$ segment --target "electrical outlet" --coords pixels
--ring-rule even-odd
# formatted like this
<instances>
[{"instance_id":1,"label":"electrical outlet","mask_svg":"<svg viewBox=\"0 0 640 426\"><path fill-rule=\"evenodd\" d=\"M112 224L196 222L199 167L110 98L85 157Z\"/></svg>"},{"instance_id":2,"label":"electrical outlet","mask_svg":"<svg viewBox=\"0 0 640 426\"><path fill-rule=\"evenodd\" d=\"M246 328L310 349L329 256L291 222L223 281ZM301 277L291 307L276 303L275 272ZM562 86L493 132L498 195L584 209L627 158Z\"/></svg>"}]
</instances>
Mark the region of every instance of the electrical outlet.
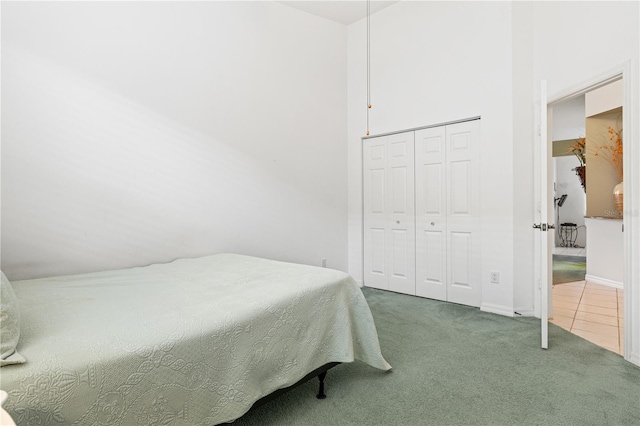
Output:
<instances>
[{"instance_id":1,"label":"electrical outlet","mask_svg":"<svg viewBox=\"0 0 640 426\"><path fill-rule=\"evenodd\" d=\"M491 271L491 283L499 284L499 272L495 271Z\"/></svg>"},{"instance_id":2,"label":"electrical outlet","mask_svg":"<svg viewBox=\"0 0 640 426\"><path fill-rule=\"evenodd\" d=\"M321 266L324 268L326 268L326 258L322 258L321 262Z\"/></svg>"}]
</instances>

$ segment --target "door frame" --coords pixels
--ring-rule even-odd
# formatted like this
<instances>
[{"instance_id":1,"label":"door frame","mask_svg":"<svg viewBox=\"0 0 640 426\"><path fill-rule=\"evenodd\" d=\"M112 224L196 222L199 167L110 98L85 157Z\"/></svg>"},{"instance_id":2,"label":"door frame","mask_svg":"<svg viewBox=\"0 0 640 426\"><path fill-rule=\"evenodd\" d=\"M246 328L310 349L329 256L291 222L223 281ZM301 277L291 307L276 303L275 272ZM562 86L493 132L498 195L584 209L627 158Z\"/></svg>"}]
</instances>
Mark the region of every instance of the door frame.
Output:
<instances>
[{"instance_id":1,"label":"door frame","mask_svg":"<svg viewBox=\"0 0 640 426\"><path fill-rule=\"evenodd\" d=\"M640 257L640 221L638 217L638 204L640 200L640 188L638 176L631 164L640 164L640 145L637 134L637 122L631 117L637 117L638 112L632 98L634 83L631 71L631 61L629 60L609 70L586 81L548 96L547 103L548 107L581 95L615 81L622 79L623 83L623 118L625 137L625 154L623 158L624 182L624 213L623 217L624 265L623 277L624 289L624 359L640 367L640 265L632 260ZM542 166L534 168L535 181L539 183ZM540 253L534 250L534 265L540 265ZM547 156L547 161L552 161L551 157ZM536 137L538 145L541 140ZM548 199L553 194L547 194Z\"/></svg>"},{"instance_id":2,"label":"door frame","mask_svg":"<svg viewBox=\"0 0 640 426\"><path fill-rule=\"evenodd\" d=\"M367 287L365 280L365 263L364 261L365 255L364 251L366 250L364 242L365 229L364 220L365 205L364 200L364 175L365 171L364 164L364 143L366 140L385 136L389 136L403 133L412 132L437 127L442 127L470 121L481 120L483 116L471 116L471 117L455 120L433 124L409 128L402 130L398 130L363 136L360 137L359 151L360 165L360 221L360 260L359 264L362 281L358 284L363 287ZM414 206L414 214L415 212L415 204Z\"/></svg>"}]
</instances>

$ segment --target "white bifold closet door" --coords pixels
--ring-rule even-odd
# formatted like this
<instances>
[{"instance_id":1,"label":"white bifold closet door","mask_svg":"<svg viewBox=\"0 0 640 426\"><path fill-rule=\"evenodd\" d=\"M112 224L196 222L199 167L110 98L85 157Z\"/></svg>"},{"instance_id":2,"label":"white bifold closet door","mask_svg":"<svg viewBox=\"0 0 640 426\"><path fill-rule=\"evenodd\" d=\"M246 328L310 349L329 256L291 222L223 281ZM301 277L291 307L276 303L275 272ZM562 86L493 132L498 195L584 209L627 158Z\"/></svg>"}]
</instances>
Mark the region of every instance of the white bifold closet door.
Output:
<instances>
[{"instance_id":1,"label":"white bifold closet door","mask_svg":"<svg viewBox=\"0 0 640 426\"><path fill-rule=\"evenodd\" d=\"M479 119L450 125L419 130L415 132L415 180L416 202L416 295L478 307L481 302L479 197Z\"/></svg>"},{"instance_id":2,"label":"white bifold closet door","mask_svg":"<svg viewBox=\"0 0 640 426\"><path fill-rule=\"evenodd\" d=\"M366 286L415 295L415 224L414 185L414 131L367 139L363 142L364 234L364 280Z\"/></svg>"}]
</instances>

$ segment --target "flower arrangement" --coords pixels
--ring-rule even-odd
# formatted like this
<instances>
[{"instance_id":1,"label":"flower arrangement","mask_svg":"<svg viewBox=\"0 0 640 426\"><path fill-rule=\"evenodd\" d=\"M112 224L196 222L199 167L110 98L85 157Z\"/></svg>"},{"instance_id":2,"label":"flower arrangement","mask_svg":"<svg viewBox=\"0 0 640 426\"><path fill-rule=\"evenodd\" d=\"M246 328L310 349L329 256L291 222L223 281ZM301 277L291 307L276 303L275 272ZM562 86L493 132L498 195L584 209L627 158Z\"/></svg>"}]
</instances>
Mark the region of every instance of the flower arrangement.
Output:
<instances>
[{"instance_id":1,"label":"flower arrangement","mask_svg":"<svg viewBox=\"0 0 640 426\"><path fill-rule=\"evenodd\" d=\"M577 157L580 162L580 166L573 169L578 177L585 193L586 193L586 170L585 166L586 162L586 140L583 136L573 143L573 145L569 148L569 152L573 153Z\"/></svg>"},{"instance_id":2,"label":"flower arrangement","mask_svg":"<svg viewBox=\"0 0 640 426\"><path fill-rule=\"evenodd\" d=\"M582 167L586 164L586 140L584 137L580 137L568 150L573 153L579 160Z\"/></svg>"},{"instance_id":3,"label":"flower arrangement","mask_svg":"<svg viewBox=\"0 0 640 426\"><path fill-rule=\"evenodd\" d=\"M594 157L600 157L607 161L614 169L620 181L623 181L623 152L622 129L616 131L610 126L608 126L609 139L613 144L602 145L596 147L593 153Z\"/></svg>"}]
</instances>

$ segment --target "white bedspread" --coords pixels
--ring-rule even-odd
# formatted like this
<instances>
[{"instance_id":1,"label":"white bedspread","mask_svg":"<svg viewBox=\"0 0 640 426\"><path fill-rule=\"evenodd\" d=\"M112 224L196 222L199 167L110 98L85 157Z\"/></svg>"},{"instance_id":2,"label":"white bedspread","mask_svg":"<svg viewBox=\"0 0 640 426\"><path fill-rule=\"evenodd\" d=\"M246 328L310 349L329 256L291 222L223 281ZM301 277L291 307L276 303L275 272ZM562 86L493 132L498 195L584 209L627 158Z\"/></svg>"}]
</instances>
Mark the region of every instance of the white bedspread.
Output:
<instances>
[{"instance_id":1,"label":"white bedspread","mask_svg":"<svg viewBox=\"0 0 640 426\"><path fill-rule=\"evenodd\" d=\"M10 394L5 408L18 424L146 425L213 424L234 420L246 412L255 401L277 389L292 385L311 371L329 362L348 362L358 359L384 371L391 368L381 355L376 331L369 308L357 284L346 274L333 270L229 254L222 254L196 259L184 259L165 264L115 271L13 282L22 315L22 333L18 349L28 359L26 364L2 367L1 387Z\"/></svg>"}]
</instances>

